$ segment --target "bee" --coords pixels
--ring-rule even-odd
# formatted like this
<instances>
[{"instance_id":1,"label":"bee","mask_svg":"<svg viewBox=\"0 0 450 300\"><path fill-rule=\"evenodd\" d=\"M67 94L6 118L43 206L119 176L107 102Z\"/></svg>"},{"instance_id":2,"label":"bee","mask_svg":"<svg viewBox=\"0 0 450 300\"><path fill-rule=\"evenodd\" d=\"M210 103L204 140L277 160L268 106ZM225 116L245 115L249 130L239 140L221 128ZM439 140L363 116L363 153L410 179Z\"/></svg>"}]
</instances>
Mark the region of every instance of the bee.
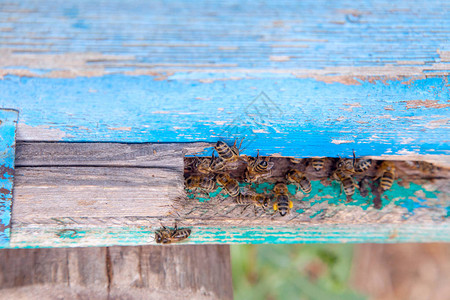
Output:
<instances>
[{"instance_id":1,"label":"bee","mask_svg":"<svg viewBox=\"0 0 450 300\"><path fill-rule=\"evenodd\" d=\"M360 159L356 160L355 157L355 152L353 149L354 167L354 171L357 173L362 173L366 171L370 168L372 164L372 160L370 159Z\"/></svg>"},{"instance_id":2,"label":"bee","mask_svg":"<svg viewBox=\"0 0 450 300\"><path fill-rule=\"evenodd\" d=\"M407 166L408 165L415 169L420 171L421 172L426 174L430 174L435 173L433 172L439 169L436 167L431 163L424 161L415 161L413 162L407 162Z\"/></svg>"},{"instance_id":3,"label":"bee","mask_svg":"<svg viewBox=\"0 0 450 300\"><path fill-rule=\"evenodd\" d=\"M188 177L185 181L185 186L189 189L199 188L204 190L208 192L214 192L216 189L216 182L213 177L203 176L193 175Z\"/></svg>"},{"instance_id":4,"label":"bee","mask_svg":"<svg viewBox=\"0 0 450 300\"><path fill-rule=\"evenodd\" d=\"M236 139L234 143L231 147L224 142L222 141L218 141L214 147L218 154L220 158L224 161L228 163L237 161L240 158L239 153L239 149L240 149L242 145L243 139L241 141L239 147L236 147L237 139Z\"/></svg>"},{"instance_id":5,"label":"bee","mask_svg":"<svg viewBox=\"0 0 450 300\"><path fill-rule=\"evenodd\" d=\"M341 189L343 186L344 192L348 198L353 196L355 191L356 184L351 176L346 173L346 169L338 169L333 173L333 177L341 183Z\"/></svg>"},{"instance_id":6,"label":"bee","mask_svg":"<svg viewBox=\"0 0 450 300\"><path fill-rule=\"evenodd\" d=\"M314 158L311 160L311 164L313 168L316 172L318 172L323 169L324 163L324 159L322 158Z\"/></svg>"},{"instance_id":7,"label":"bee","mask_svg":"<svg viewBox=\"0 0 450 300\"><path fill-rule=\"evenodd\" d=\"M293 206L293 202L289 199L288 194L288 190L286 184L282 183L277 183L279 184L276 184L273 190L275 194L275 202L273 206L274 212L278 211L282 217L289 213L291 209Z\"/></svg>"},{"instance_id":8,"label":"bee","mask_svg":"<svg viewBox=\"0 0 450 300\"><path fill-rule=\"evenodd\" d=\"M356 157L355 159L355 154L353 151L353 159L343 158L339 158L339 159L336 165L337 169L337 172L341 174L342 175L350 175L354 173L355 173L355 165Z\"/></svg>"},{"instance_id":9,"label":"bee","mask_svg":"<svg viewBox=\"0 0 450 300\"><path fill-rule=\"evenodd\" d=\"M294 158L290 158L290 161L295 164L301 163L302 161L302 159Z\"/></svg>"},{"instance_id":10,"label":"bee","mask_svg":"<svg viewBox=\"0 0 450 300\"><path fill-rule=\"evenodd\" d=\"M303 172L293 169L292 169L287 173L286 177L288 181L297 183L302 191L305 193L310 193L312 189L310 180L309 180Z\"/></svg>"},{"instance_id":11,"label":"bee","mask_svg":"<svg viewBox=\"0 0 450 300\"><path fill-rule=\"evenodd\" d=\"M270 170L273 166L274 164L270 162L269 161L269 157L266 157L266 159L261 159L259 156L259 150L258 150L256 159L251 157L245 156L245 158L244 158L248 163L247 170L245 174L245 181L248 182L252 182L256 180L260 177L265 175L269 175L271 173Z\"/></svg>"},{"instance_id":12,"label":"bee","mask_svg":"<svg viewBox=\"0 0 450 300\"><path fill-rule=\"evenodd\" d=\"M232 197L236 197L240 194L240 190L239 186L238 181L232 178L227 174L218 174L216 178L217 183L222 186L226 192L226 193Z\"/></svg>"},{"instance_id":13,"label":"bee","mask_svg":"<svg viewBox=\"0 0 450 300\"><path fill-rule=\"evenodd\" d=\"M391 188L396 176L396 171L393 163L389 161L384 161L381 165L378 171L378 175L376 179L380 178L380 188L384 191L385 191Z\"/></svg>"},{"instance_id":14,"label":"bee","mask_svg":"<svg viewBox=\"0 0 450 300\"><path fill-rule=\"evenodd\" d=\"M270 202L270 198L264 195L259 194L247 195L239 194L235 199L236 203L243 205L254 205L255 209L258 207L262 208L263 210L267 210L269 206Z\"/></svg>"},{"instance_id":15,"label":"bee","mask_svg":"<svg viewBox=\"0 0 450 300\"><path fill-rule=\"evenodd\" d=\"M197 171L201 173L206 174L212 173L220 171L224 169L225 165L222 159L218 158L215 157L214 152L211 157L207 157L197 158L197 162L196 167L197 165Z\"/></svg>"},{"instance_id":16,"label":"bee","mask_svg":"<svg viewBox=\"0 0 450 300\"><path fill-rule=\"evenodd\" d=\"M372 164L372 160L370 159L360 159L356 161L355 166L354 168L356 173L362 173L366 171L370 168Z\"/></svg>"},{"instance_id":17,"label":"bee","mask_svg":"<svg viewBox=\"0 0 450 300\"><path fill-rule=\"evenodd\" d=\"M185 228L178 229L177 224L175 224L173 229L166 228L163 224L162 226L161 224L162 228L155 231L155 237L156 243L161 244L169 244L175 242L179 242L189 237L191 233L191 229Z\"/></svg>"}]
</instances>

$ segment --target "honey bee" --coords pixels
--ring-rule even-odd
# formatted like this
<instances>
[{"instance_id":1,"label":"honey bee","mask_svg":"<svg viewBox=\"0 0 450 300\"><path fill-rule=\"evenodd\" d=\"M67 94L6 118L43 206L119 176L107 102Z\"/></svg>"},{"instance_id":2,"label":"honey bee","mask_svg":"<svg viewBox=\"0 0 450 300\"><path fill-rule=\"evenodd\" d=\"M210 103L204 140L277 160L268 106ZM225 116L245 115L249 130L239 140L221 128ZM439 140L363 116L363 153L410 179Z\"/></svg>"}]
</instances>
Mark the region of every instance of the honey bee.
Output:
<instances>
[{"instance_id":1,"label":"honey bee","mask_svg":"<svg viewBox=\"0 0 450 300\"><path fill-rule=\"evenodd\" d=\"M274 212L278 211L282 217L289 213L292 207L293 207L293 203L290 199L289 201L288 190L286 184L282 183L277 183L272 191L275 193L275 202L273 206Z\"/></svg>"},{"instance_id":2,"label":"honey bee","mask_svg":"<svg viewBox=\"0 0 450 300\"><path fill-rule=\"evenodd\" d=\"M185 228L178 229L177 224L175 224L173 229L166 228L163 224L162 228L155 231L155 239L156 243L161 244L170 244L175 242L179 242L189 237L191 233L191 229Z\"/></svg>"},{"instance_id":3,"label":"honey bee","mask_svg":"<svg viewBox=\"0 0 450 300\"><path fill-rule=\"evenodd\" d=\"M257 155L256 159L251 157L245 156L245 158L244 158L248 163L247 170L245 174L245 181L248 182L253 182L255 181L262 176L266 175L270 175L270 170L273 166L274 164L270 162L269 161L269 157L266 157L266 159L261 159L259 156L259 149Z\"/></svg>"},{"instance_id":4,"label":"honey bee","mask_svg":"<svg viewBox=\"0 0 450 300\"><path fill-rule=\"evenodd\" d=\"M189 189L199 188L204 190L208 192L214 192L216 189L216 182L213 177L203 176L193 175L188 177L185 181L185 186Z\"/></svg>"},{"instance_id":5,"label":"honey bee","mask_svg":"<svg viewBox=\"0 0 450 300\"><path fill-rule=\"evenodd\" d=\"M348 198L353 196L355 191L356 184L351 176L346 173L346 169L338 169L333 173L333 177L341 183L341 189L343 186L344 192Z\"/></svg>"},{"instance_id":6,"label":"honey bee","mask_svg":"<svg viewBox=\"0 0 450 300\"><path fill-rule=\"evenodd\" d=\"M339 175L350 175L354 173L355 173L355 154L353 151L353 159L343 158L339 158L339 159L336 165L337 169L337 172L341 174Z\"/></svg>"},{"instance_id":7,"label":"honey bee","mask_svg":"<svg viewBox=\"0 0 450 300\"><path fill-rule=\"evenodd\" d=\"M354 168L356 173L362 173L366 171L370 168L372 164L372 160L370 159L360 159L356 161L355 166Z\"/></svg>"},{"instance_id":8,"label":"honey bee","mask_svg":"<svg viewBox=\"0 0 450 300\"><path fill-rule=\"evenodd\" d=\"M353 149L354 167L354 171L357 173L362 173L366 171L370 168L372 164L372 160L370 159L360 159L356 160L355 157L355 152Z\"/></svg>"},{"instance_id":9,"label":"honey bee","mask_svg":"<svg viewBox=\"0 0 450 300\"><path fill-rule=\"evenodd\" d=\"M297 183L302 191L305 193L310 193L312 189L310 180L309 180L303 172L293 169L292 169L287 173L286 177L288 181Z\"/></svg>"},{"instance_id":10,"label":"honey bee","mask_svg":"<svg viewBox=\"0 0 450 300\"><path fill-rule=\"evenodd\" d=\"M239 153L239 149L240 149L242 145L243 139L241 141L239 147L236 146L237 140L237 138L234 143L231 147L224 142L222 141L218 141L214 147L218 154L220 158L224 161L228 163L237 161L240 158Z\"/></svg>"},{"instance_id":11,"label":"honey bee","mask_svg":"<svg viewBox=\"0 0 450 300\"><path fill-rule=\"evenodd\" d=\"M415 169L418 170L423 173L427 174L431 174L435 172L435 171L439 169L431 163L424 161L416 161L412 162L407 162L407 165L409 165Z\"/></svg>"},{"instance_id":12,"label":"honey bee","mask_svg":"<svg viewBox=\"0 0 450 300\"><path fill-rule=\"evenodd\" d=\"M302 159L294 158L290 158L290 161L295 164L301 163L302 161Z\"/></svg>"},{"instance_id":13,"label":"honey bee","mask_svg":"<svg viewBox=\"0 0 450 300\"><path fill-rule=\"evenodd\" d=\"M222 186L223 186L223 188L229 196L233 197L237 197L240 193L240 189L239 186L238 181L232 178L227 174L218 174L216 178L217 183Z\"/></svg>"},{"instance_id":14,"label":"honey bee","mask_svg":"<svg viewBox=\"0 0 450 300\"><path fill-rule=\"evenodd\" d=\"M381 165L377 173L378 175L376 179L380 178L380 188L384 191L385 191L391 188L396 176L396 171L395 167L393 163L389 161L384 161Z\"/></svg>"},{"instance_id":15,"label":"honey bee","mask_svg":"<svg viewBox=\"0 0 450 300\"><path fill-rule=\"evenodd\" d=\"M224 169L225 165L222 159L214 157L214 152L211 157L211 158L207 157L197 158L198 163L197 161L196 167L197 165L197 171L201 173L206 174L212 173L220 171Z\"/></svg>"},{"instance_id":16,"label":"honey bee","mask_svg":"<svg viewBox=\"0 0 450 300\"><path fill-rule=\"evenodd\" d=\"M317 172L323 169L324 163L324 159L322 158L314 158L311 160L311 164L314 170Z\"/></svg>"},{"instance_id":17,"label":"honey bee","mask_svg":"<svg viewBox=\"0 0 450 300\"><path fill-rule=\"evenodd\" d=\"M258 207L262 208L263 210L267 210L269 206L270 202L270 198L264 195L259 194L247 195L239 194L235 199L236 203L244 205L254 205L255 209Z\"/></svg>"}]
</instances>

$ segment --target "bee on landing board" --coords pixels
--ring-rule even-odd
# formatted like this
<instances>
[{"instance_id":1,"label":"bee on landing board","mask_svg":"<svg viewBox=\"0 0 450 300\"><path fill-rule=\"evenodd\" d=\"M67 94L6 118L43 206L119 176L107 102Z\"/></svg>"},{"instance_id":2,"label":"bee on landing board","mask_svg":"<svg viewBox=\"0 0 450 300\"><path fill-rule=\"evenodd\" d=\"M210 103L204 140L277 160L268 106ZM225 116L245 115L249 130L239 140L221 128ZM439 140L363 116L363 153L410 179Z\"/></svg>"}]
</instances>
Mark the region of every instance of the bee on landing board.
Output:
<instances>
[{"instance_id":1,"label":"bee on landing board","mask_svg":"<svg viewBox=\"0 0 450 300\"><path fill-rule=\"evenodd\" d=\"M267 196L261 194L257 194L247 195L240 194L235 198L235 202L241 205L253 205L255 209L255 214L257 207L261 208L265 211L269 208L270 202L270 198Z\"/></svg>"},{"instance_id":2,"label":"bee on landing board","mask_svg":"<svg viewBox=\"0 0 450 300\"><path fill-rule=\"evenodd\" d=\"M304 193L310 193L312 189L311 185L311 181L306 177L305 173L302 172L294 169L292 169L287 173L286 178L288 181L296 183Z\"/></svg>"},{"instance_id":3,"label":"bee on landing board","mask_svg":"<svg viewBox=\"0 0 450 300\"><path fill-rule=\"evenodd\" d=\"M261 159L259 155L259 150L258 150L256 159L252 157L244 156L243 160L246 160L248 164L247 169L245 175L245 181L248 182L253 182L260 178L260 177L269 175L271 174L270 170L273 166L274 164L270 162L269 161L269 157L264 158L266 159Z\"/></svg>"},{"instance_id":4,"label":"bee on landing board","mask_svg":"<svg viewBox=\"0 0 450 300\"><path fill-rule=\"evenodd\" d=\"M347 199L348 199L352 197L354 195L355 189L357 186L352 177L346 173L345 169L337 169L333 174L333 178L337 180L341 183L341 193L342 191L342 187L344 190L345 195L346 193Z\"/></svg>"},{"instance_id":5,"label":"bee on landing board","mask_svg":"<svg viewBox=\"0 0 450 300\"><path fill-rule=\"evenodd\" d=\"M212 176L207 176L191 175L193 176L189 176L185 181L185 184L186 188L191 189L198 188L202 189L207 192L213 192L217 189L216 184L216 182Z\"/></svg>"},{"instance_id":6,"label":"bee on landing board","mask_svg":"<svg viewBox=\"0 0 450 300\"><path fill-rule=\"evenodd\" d=\"M293 203L290 199L289 201L288 190L286 184L282 183L277 183L274 188L273 191L275 195L275 202L273 206L274 212L279 212L279 213L282 217L289 213L292 207L293 207Z\"/></svg>"},{"instance_id":7,"label":"bee on landing board","mask_svg":"<svg viewBox=\"0 0 450 300\"><path fill-rule=\"evenodd\" d=\"M208 174L221 171L225 168L225 165L222 159L215 157L214 152L211 157L204 157L200 158L196 157L197 163L196 162L197 170L197 171L204 174Z\"/></svg>"},{"instance_id":8,"label":"bee on landing board","mask_svg":"<svg viewBox=\"0 0 450 300\"><path fill-rule=\"evenodd\" d=\"M179 242L186 239L190 236L191 232L191 229L185 228L178 229L177 224L175 224L173 229L167 228L163 225L162 224L162 228L155 231L155 239L156 243L161 244L170 244L175 242Z\"/></svg>"},{"instance_id":9,"label":"bee on landing board","mask_svg":"<svg viewBox=\"0 0 450 300\"><path fill-rule=\"evenodd\" d=\"M231 147L224 142L222 141L218 141L214 147L217 152L219 156L224 162L229 163L235 162L240 159L239 150L240 149L242 145L243 139L241 141L239 147L236 146L237 140L237 138L234 143Z\"/></svg>"},{"instance_id":10,"label":"bee on landing board","mask_svg":"<svg viewBox=\"0 0 450 300\"><path fill-rule=\"evenodd\" d=\"M355 153L353 150L354 164L354 171L357 173L362 173L366 171L370 168L372 164L372 160L370 159L355 159Z\"/></svg>"},{"instance_id":11,"label":"bee on landing board","mask_svg":"<svg viewBox=\"0 0 450 300\"><path fill-rule=\"evenodd\" d=\"M240 194L240 190L239 186L238 181L232 178L227 174L218 174L216 178L217 183L222 186L225 191L228 195L232 197L236 197Z\"/></svg>"},{"instance_id":12,"label":"bee on landing board","mask_svg":"<svg viewBox=\"0 0 450 300\"><path fill-rule=\"evenodd\" d=\"M380 178L380 186L381 190L385 191L391 188L396 176L396 171L395 167L393 163L389 161L384 161L381 165L377 172L377 176L376 176L375 180L379 178Z\"/></svg>"}]
</instances>

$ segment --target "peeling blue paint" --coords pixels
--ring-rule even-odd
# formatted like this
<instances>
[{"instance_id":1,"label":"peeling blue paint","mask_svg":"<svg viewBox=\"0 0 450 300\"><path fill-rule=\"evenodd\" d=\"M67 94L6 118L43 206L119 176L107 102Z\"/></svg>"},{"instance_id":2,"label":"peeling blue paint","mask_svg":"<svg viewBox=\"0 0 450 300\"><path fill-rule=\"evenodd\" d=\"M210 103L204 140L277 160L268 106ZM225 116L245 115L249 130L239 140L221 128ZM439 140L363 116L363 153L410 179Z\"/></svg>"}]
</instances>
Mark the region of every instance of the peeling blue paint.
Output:
<instances>
[{"instance_id":1,"label":"peeling blue paint","mask_svg":"<svg viewBox=\"0 0 450 300\"><path fill-rule=\"evenodd\" d=\"M12 197L14 173L15 145L15 137L16 125L18 117L18 112L14 110L0 109L0 248L6 247L9 245L10 237L11 215Z\"/></svg>"},{"instance_id":2,"label":"peeling blue paint","mask_svg":"<svg viewBox=\"0 0 450 300\"><path fill-rule=\"evenodd\" d=\"M158 81L149 76L108 75L103 77L66 79L5 77L0 83L0 106L18 108L21 112L20 125L24 124L45 131L53 130L54 139L61 139L65 141L120 142L186 142L228 140L245 137L243 154L255 155L257 149L261 149L261 155L279 154L298 157L350 155L353 148L360 155L405 154L409 153L426 154L449 154L448 131L450 91L445 77L418 79L390 80L385 83L361 81L361 85L347 85L340 83L326 83L312 79L289 78L279 79L247 79L232 81L217 81L207 84L192 80L180 80ZM435 100L434 106L410 105L408 101Z\"/></svg>"}]
</instances>

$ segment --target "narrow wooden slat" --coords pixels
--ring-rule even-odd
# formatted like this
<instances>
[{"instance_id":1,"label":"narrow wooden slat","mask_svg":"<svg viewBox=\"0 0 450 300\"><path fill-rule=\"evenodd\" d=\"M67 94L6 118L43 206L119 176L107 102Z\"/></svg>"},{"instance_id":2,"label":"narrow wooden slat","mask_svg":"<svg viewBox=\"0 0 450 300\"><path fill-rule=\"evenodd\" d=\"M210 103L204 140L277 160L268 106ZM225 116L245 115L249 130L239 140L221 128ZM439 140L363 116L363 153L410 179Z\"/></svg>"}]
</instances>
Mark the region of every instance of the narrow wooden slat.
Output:
<instances>
[{"instance_id":1,"label":"narrow wooden slat","mask_svg":"<svg viewBox=\"0 0 450 300\"><path fill-rule=\"evenodd\" d=\"M0 299L50 298L93 299L162 299L232 299L233 293L231 279L231 271L229 246L206 245L204 246L177 246L157 247L151 246L129 247L91 248L61 249L24 249L0 250Z\"/></svg>"},{"instance_id":2,"label":"narrow wooden slat","mask_svg":"<svg viewBox=\"0 0 450 300\"><path fill-rule=\"evenodd\" d=\"M184 152L202 149L206 144L187 144L183 151L183 145L163 145L155 154L151 149L162 145L140 144L129 145L115 144L98 144L19 143L14 194L13 225L10 247L62 247L155 244L154 233L161 225L172 226L176 221L181 226L193 229L190 238L182 243L287 243L310 242L396 242L419 241L449 241L450 226L448 222L449 190L447 169L442 168L434 173L422 175L418 170L408 171L406 163L395 162L404 181L396 182L387 195L380 202L381 207L375 208L376 195L371 192L364 197L357 193L352 201L348 202L339 195L339 184L325 183L313 177L313 191L309 197L300 192L292 196L294 207L291 214L285 217L273 215L234 203L233 199L217 197L206 201L196 197L190 199L184 190L183 165ZM277 164L272 169L274 176L281 176L286 166L282 158L271 158ZM370 176L375 176L375 170L370 170Z\"/></svg>"}]
</instances>

